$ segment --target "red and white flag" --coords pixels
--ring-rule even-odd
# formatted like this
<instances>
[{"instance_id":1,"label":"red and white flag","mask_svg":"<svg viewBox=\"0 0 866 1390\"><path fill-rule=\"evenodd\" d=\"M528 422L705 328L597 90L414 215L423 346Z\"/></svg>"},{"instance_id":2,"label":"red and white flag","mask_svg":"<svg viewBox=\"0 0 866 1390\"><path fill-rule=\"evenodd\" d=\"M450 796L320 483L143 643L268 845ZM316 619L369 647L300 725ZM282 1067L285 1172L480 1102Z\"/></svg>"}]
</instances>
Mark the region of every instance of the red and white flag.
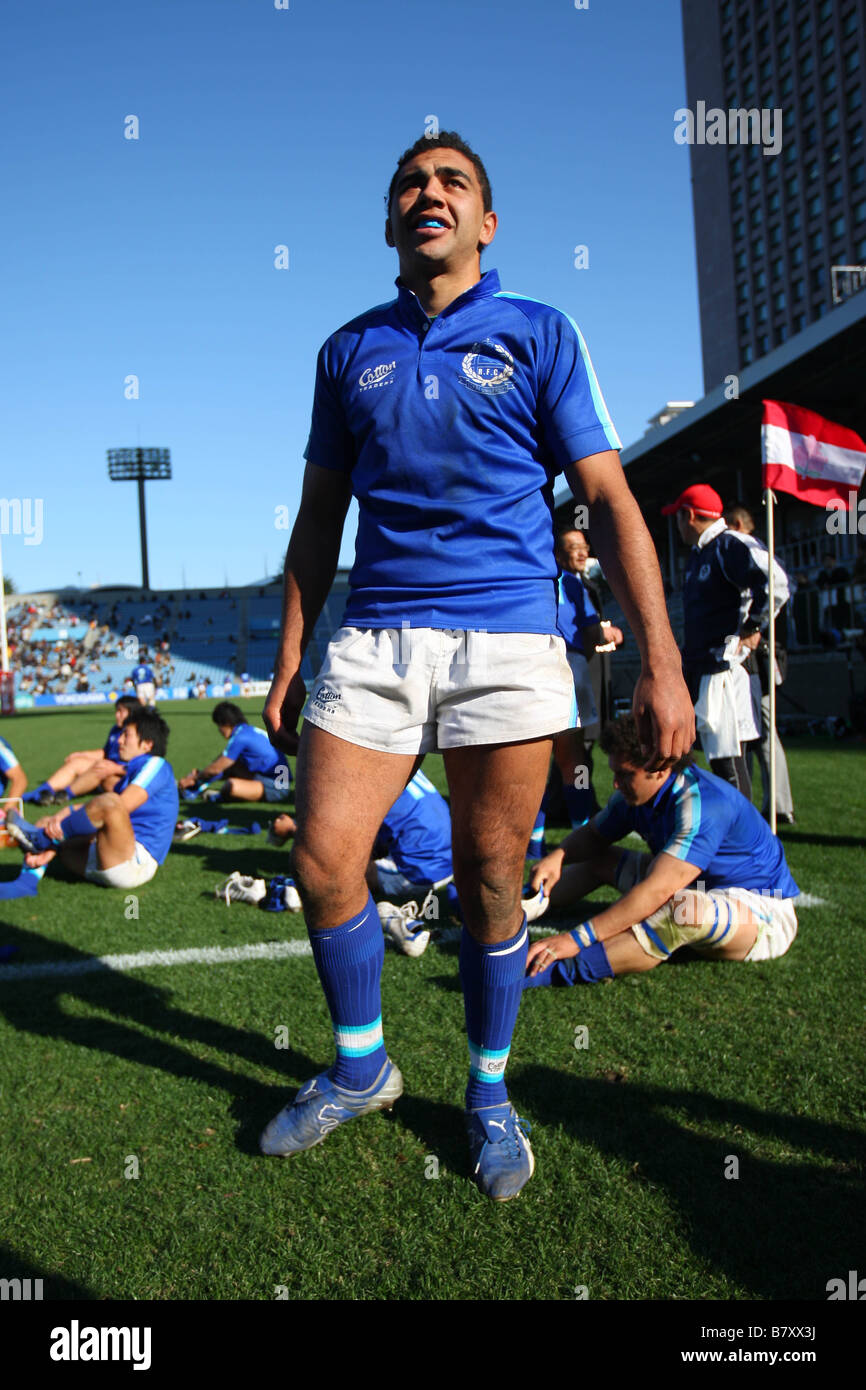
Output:
<instances>
[{"instance_id":1,"label":"red and white flag","mask_svg":"<svg viewBox=\"0 0 866 1390\"><path fill-rule=\"evenodd\" d=\"M856 498L866 467L866 444L854 431L827 420L816 413L788 403L764 400L762 432L762 487L792 494L802 501L823 507L830 505L847 509Z\"/></svg>"}]
</instances>

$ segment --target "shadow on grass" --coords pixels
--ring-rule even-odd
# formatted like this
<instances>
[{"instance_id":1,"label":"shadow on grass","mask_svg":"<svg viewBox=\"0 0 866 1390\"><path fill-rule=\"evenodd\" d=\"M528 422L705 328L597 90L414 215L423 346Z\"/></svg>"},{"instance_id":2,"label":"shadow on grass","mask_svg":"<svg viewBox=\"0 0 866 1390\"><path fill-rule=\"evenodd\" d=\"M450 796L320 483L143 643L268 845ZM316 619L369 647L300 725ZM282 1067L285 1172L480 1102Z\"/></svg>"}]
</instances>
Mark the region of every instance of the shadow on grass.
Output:
<instances>
[{"instance_id":1,"label":"shadow on grass","mask_svg":"<svg viewBox=\"0 0 866 1390\"><path fill-rule=\"evenodd\" d=\"M0 979L0 1013L18 1031L62 1041L224 1090L233 1098L232 1113L240 1126L235 1140L241 1151L258 1154L257 1137L266 1122L286 1103L288 1091L329 1065L291 1048L276 1050L272 1038L177 1009L170 1001L170 990L156 987L128 973L105 968L86 973L59 973L50 977L16 978L16 967L43 963L50 947L57 959L57 944L35 932L1 922L3 942L20 948ZM217 1053L233 1055L258 1066L285 1071L286 1082L266 1084L194 1055L185 1045L205 1046ZM70 996L115 1016L110 1019L70 1016L60 1001ZM92 961L92 957L65 944L62 951L63 968ZM142 1033L140 1027L166 1035L155 1039Z\"/></svg>"},{"instance_id":2,"label":"shadow on grass","mask_svg":"<svg viewBox=\"0 0 866 1390\"><path fill-rule=\"evenodd\" d=\"M757 1298L825 1300L827 1281L861 1266L866 1230L862 1202L863 1154L861 1133L801 1116L768 1112L735 1100L722 1100L709 1094L574 1077L543 1065L515 1068L508 1081L513 1100L539 1124L561 1126L572 1137L629 1166L635 1179L663 1190L680 1215L684 1233L696 1257L723 1272ZM742 1136L748 1135L750 1146L768 1140L785 1146L785 1161L757 1156L745 1150ZM724 1178L730 1155L739 1158L739 1178ZM699 1132L702 1127L724 1128L723 1139ZM699 1286L689 1296L699 1299L707 1295Z\"/></svg>"},{"instance_id":3,"label":"shadow on grass","mask_svg":"<svg viewBox=\"0 0 866 1390\"><path fill-rule=\"evenodd\" d=\"M787 844L809 844L842 848L866 848L866 838L853 836L839 835L830 835L801 831L796 827L789 827L783 825L779 827L779 837Z\"/></svg>"},{"instance_id":4,"label":"shadow on grass","mask_svg":"<svg viewBox=\"0 0 866 1390\"><path fill-rule=\"evenodd\" d=\"M51 1273L18 1255L9 1245L0 1244L0 1279L9 1280L14 1279L32 1281L29 1290L24 1285L19 1292L23 1294L29 1292L30 1298L21 1301L36 1301L36 1290L32 1283L33 1280L42 1280L42 1288L41 1292L43 1301L67 1300L92 1300L99 1297L89 1289L56 1273Z\"/></svg>"}]
</instances>

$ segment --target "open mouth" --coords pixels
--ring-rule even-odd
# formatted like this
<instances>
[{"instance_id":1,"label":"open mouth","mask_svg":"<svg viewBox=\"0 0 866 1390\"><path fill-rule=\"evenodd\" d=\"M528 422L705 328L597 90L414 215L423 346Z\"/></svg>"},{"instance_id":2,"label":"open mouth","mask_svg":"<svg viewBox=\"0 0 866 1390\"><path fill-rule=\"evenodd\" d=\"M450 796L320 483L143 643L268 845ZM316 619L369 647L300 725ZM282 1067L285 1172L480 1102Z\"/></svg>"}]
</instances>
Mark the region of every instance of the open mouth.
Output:
<instances>
[{"instance_id":1,"label":"open mouth","mask_svg":"<svg viewBox=\"0 0 866 1390\"><path fill-rule=\"evenodd\" d=\"M418 218L412 223L412 230L416 231L441 230L447 229L448 224L442 219L437 217L430 216Z\"/></svg>"}]
</instances>

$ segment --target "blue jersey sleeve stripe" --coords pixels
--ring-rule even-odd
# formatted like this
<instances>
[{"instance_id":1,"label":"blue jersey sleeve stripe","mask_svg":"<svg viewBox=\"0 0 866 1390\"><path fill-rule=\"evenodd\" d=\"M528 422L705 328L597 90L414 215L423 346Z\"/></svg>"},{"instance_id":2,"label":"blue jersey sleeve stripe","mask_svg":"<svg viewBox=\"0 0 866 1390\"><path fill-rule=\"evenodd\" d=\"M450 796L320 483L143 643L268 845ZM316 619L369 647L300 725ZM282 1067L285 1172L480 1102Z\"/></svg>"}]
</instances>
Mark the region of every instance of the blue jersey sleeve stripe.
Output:
<instances>
[{"instance_id":1,"label":"blue jersey sleeve stripe","mask_svg":"<svg viewBox=\"0 0 866 1390\"><path fill-rule=\"evenodd\" d=\"M664 852L680 859L687 860L692 845L699 832L701 823L701 796L699 784L691 768L686 768L678 780L683 783L683 790L678 799L675 832L664 848Z\"/></svg>"},{"instance_id":2,"label":"blue jersey sleeve stripe","mask_svg":"<svg viewBox=\"0 0 866 1390\"><path fill-rule=\"evenodd\" d=\"M130 785L136 785L144 789L151 785L163 764L164 760L159 757L150 757L134 777Z\"/></svg>"},{"instance_id":3,"label":"blue jersey sleeve stripe","mask_svg":"<svg viewBox=\"0 0 866 1390\"><path fill-rule=\"evenodd\" d=\"M611 449L621 450L622 446L614 427L600 388L585 341L576 322L568 314L561 310L557 310L565 317L575 332L577 337L581 356L586 373L593 403L600 425ZM496 293L495 297L513 300L524 300L551 308L556 308L532 297L501 290Z\"/></svg>"},{"instance_id":4,"label":"blue jersey sleeve stripe","mask_svg":"<svg viewBox=\"0 0 866 1390\"><path fill-rule=\"evenodd\" d=\"M18 761L11 748L0 740L0 766L6 769L10 770L18 765Z\"/></svg>"},{"instance_id":5,"label":"blue jersey sleeve stripe","mask_svg":"<svg viewBox=\"0 0 866 1390\"><path fill-rule=\"evenodd\" d=\"M589 384L593 402L601 425L612 449L618 450L622 448L621 442L614 427L600 388L586 344L576 322L566 313L566 317L576 333Z\"/></svg>"}]
</instances>

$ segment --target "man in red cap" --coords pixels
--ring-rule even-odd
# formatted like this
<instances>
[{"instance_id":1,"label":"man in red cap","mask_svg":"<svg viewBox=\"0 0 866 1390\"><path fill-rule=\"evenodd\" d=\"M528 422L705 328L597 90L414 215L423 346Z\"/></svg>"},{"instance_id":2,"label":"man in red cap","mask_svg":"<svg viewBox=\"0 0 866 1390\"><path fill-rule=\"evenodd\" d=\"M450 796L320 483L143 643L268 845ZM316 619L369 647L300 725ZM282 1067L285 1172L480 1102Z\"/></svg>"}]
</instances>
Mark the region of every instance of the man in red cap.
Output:
<instances>
[{"instance_id":1,"label":"man in red cap","mask_svg":"<svg viewBox=\"0 0 866 1390\"><path fill-rule=\"evenodd\" d=\"M741 534L725 525L721 496L708 484L695 484L685 489L676 500L662 509L664 515L674 514L682 540L693 547L683 582L684 633L683 660L685 678L695 704L696 722L702 745L713 771L751 799L751 782L744 753L745 743L760 736L749 679L742 663L761 640L761 631L769 622L768 575Z\"/></svg>"}]
</instances>

